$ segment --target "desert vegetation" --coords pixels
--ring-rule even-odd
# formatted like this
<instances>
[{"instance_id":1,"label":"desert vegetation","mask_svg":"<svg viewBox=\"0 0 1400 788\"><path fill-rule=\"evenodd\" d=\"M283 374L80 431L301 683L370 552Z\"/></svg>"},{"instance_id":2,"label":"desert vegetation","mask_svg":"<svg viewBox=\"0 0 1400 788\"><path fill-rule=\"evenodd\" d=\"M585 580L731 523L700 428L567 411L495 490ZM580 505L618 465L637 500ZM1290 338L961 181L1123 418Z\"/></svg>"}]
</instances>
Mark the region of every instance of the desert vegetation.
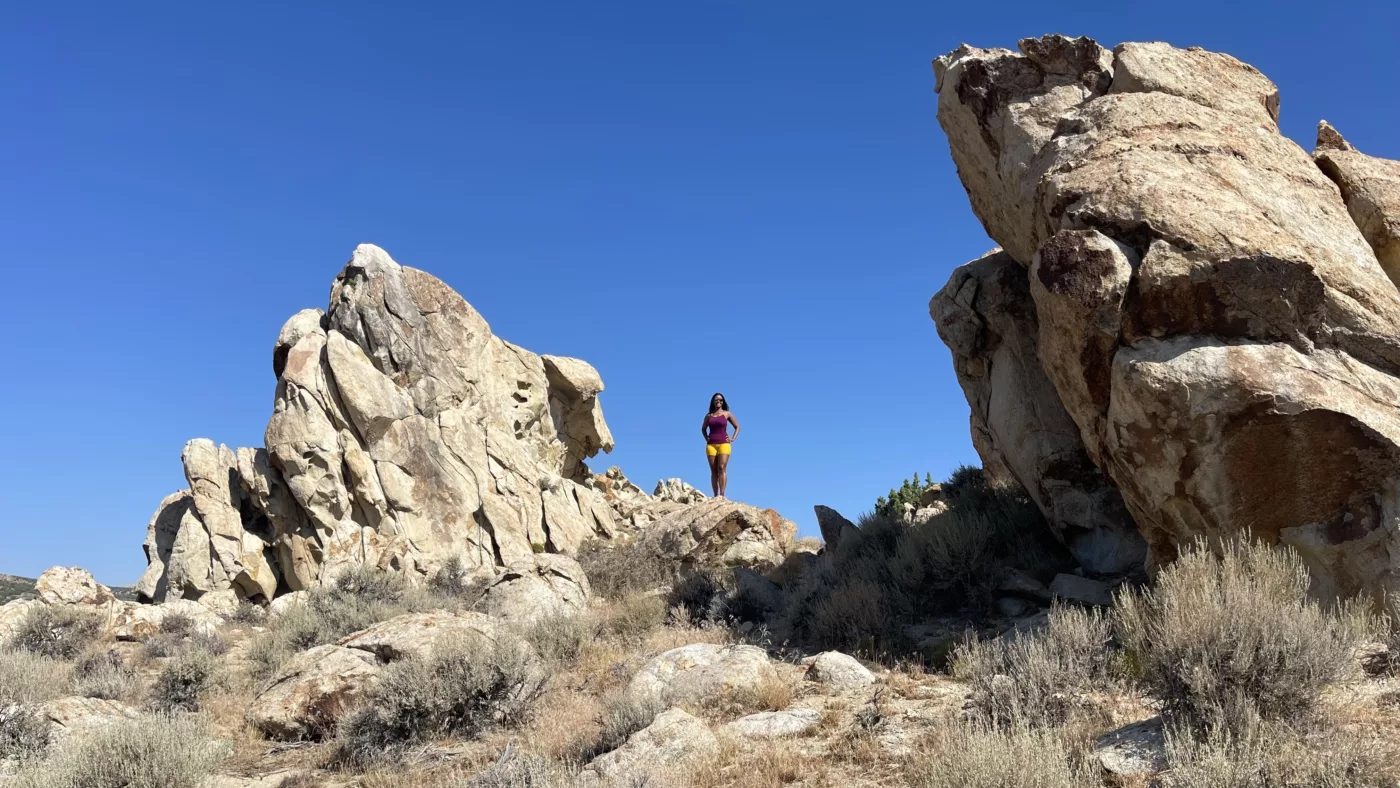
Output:
<instances>
[{"instance_id":1,"label":"desert vegetation","mask_svg":"<svg viewBox=\"0 0 1400 788\"><path fill-rule=\"evenodd\" d=\"M1399 715L1388 673L1363 676L1358 648L1385 641L1388 623L1352 603L1325 605L1308 596L1308 576L1299 558L1287 550L1243 542L1191 545L1148 585L1122 587L1108 607L1056 602L1043 613L1010 622L987 602L1008 572L1040 577L1068 566L1023 495L965 471L947 489L952 508L920 524L866 515L857 538L770 574L680 568L660 560L640 543L588 546L580 557L595 591L587 608L506 622L477 613L483 586L452 562L422 587L389 573L356 569L271 614L238 609L215 632L187 615L172 613L139 638L115 642L90 610L35 606L0 652L0 755L10 788L196 788L217 772L226 781L281 774L279 788L414 788L621 785L758 787L900 785L922 788L1032 788L1393 786L1400 772ZM421 649L376 647L349 662L374 674L354 693L343 669L317 679L335 691L317 698L294 729L256 724L250 707L316 649L350 655L342 643L383 621L470 623L456 635L436 636ZM50 722L54 705L79 696L124 710L99 725L62 732ZM1112 757L1113 732L1135 726L1153 732L1128 767ZM936 654L906 629L940 620L957 636ZM817 654L835 650L860 655L849 676L821 667ZM675 682L696 664L709 665L692 686Z\"/></svg>"}]
</instances>

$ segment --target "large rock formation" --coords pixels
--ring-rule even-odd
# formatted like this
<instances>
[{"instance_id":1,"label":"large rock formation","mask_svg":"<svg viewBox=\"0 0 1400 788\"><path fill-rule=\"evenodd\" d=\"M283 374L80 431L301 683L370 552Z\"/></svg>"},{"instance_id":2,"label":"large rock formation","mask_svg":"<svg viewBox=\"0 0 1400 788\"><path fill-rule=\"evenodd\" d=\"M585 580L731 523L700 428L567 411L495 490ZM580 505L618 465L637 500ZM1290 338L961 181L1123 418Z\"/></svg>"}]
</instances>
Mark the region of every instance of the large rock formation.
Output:
<instances>
[{"instance_id":1,"label":"large rock formation","mask_svg":"<svg viewBox=\"0 0 1400 788\"><path fill-rule=\"evenodd\" d=\"M285 323L272 352L277 386L265 447L231 449L201 438L190 442L182 455L189 488L165 498L148 526L145 547L149 565L136 590L144 600L197 599L217 595L256 600L317 585L348 566L367 564L427 575L451 555L473 568L529 561L538 550L567 553L592 536L610 536L615 526L611 506L590 484L584 460L614 446L597 398L604 384L595 369L578 359L540 356L493 336L486 321L456 291L424 272L399 265L377 246L361 245L333 284L328 311L304 310Z\"/></svg>"},{"instance_id":2,"label":"large rock formation","mask_svg":"<svg viewBox=\"0 0 1400 788\"><path fill-rule=\"evenodd\" d=\"M1121 44L1111 53L1090 40L1051 36L1021 41L1019 52L963 47L935 61L939 118L975 212L1004 252L962 267L931 306L973 405L977 446L1016 475L1054 522L1057 501L1044 488L1076 487L1075 498L1103 501L1101 477L1062 471L1058 457L1085 457L1115 484L1156 561L1170 559L1184 539L1242 534L1297 547L1309 562L1323 592L1390 591L1396 586L1392 555L1400 555L1400 295L1372 248L1385 249L1385 222L1366 218L1391 211L1373 165L1333 145L1318 156L1349 192L1348 201L1313 159L1277 130L1278 90L1259 71L1226 55L1159 44ZM1101 530L1092 520L1077 520L1080 529Z\"/></svg>"}]
</instances>

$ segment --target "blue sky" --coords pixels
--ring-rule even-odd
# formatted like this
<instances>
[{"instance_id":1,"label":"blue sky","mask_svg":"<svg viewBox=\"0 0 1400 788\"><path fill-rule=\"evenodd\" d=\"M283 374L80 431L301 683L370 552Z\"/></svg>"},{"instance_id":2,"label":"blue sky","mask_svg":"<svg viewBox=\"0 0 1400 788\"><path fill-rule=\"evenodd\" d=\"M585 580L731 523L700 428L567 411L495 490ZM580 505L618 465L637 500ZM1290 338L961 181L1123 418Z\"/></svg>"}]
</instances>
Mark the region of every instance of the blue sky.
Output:
<instances>
[{"instance_id":1,"label":"blue sky","mask_svg":"<svg viewBox=\"0 0 1400 788\"><path fill-rule=\"evenodd\" d=\"M273 396L270 350L280 324L301 307L324 307L331 281L358 242L372 242L451 284L485 315L498 335L537 352L579 356L596 365L608 386L602 401L619 448L594 467L616 463L645 487L664 475L707 480L697 425L710 392L724 390L745 429L732 461L731 497L778 509L812 534L817 502L854 516L913 470L941 475L975 458L967 433L967 409L926 307L953 268L992 246L970 211L936 122L930 59L962 43L1011 47L1019 37L1050 32L1091 35L1110 47L1121 40L1161 40L1227 51L1257 66L1281 86L1284 132L1311 149L1316 121L1325 116L1366 152L1397 157L1398 13L1385 4L1245 3L804 3L118 3L8 4L0 31L0 205L5 246L0 451L0 571L32 575L55 563L84 565L108 583L133 582L144 565L139 543L158 500L184 485L178 454L187 438L203 436L232 445L260 445Z\"/></svg>"}]
</instances>

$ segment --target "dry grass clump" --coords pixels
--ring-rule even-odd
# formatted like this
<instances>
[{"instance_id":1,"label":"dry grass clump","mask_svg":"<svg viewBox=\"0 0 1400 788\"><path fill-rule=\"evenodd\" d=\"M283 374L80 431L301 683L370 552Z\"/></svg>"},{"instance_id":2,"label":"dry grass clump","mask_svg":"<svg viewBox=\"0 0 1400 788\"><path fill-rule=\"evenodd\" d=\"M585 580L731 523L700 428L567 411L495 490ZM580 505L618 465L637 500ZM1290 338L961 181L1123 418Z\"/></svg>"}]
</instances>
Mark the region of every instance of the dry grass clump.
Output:
<instances>
[{"instance_id":1,"label":"dry grass clump","mask_svg":"<svg viewBox=\"0 0 1400 788\"><path fill-rule=\"evenodd\" d=\"M110 649L89 651L77 659L72 668L73 683L76 694L91 698L118 700L126 698L132 693L136 683L136 674L126 663L120 653Z\"/></svg>"},{"instance_id":2,"label":"dry grass clump","mask_svg":"<svg viewBox=\"0 0 1400 788\"><path fill-rule=\"evenodd\" d=\"M1355 669L1351 656L1373 625L1354 607L1330 613L1308 597L1309 578L1306 567L1294 552L1251 543L1227 542L1216 555L1199 542L1161 572L1153 589L1121 595L1117 604L1120 638L1127 652L1127 660L1151 694L1163 703L1169 717L1199 730L1222 726L1236 733L1256 719L1301 722L1312 714L1324 689L1348 676Z\"/></svg>"},{"instance_id":3,"label":"dry grass clump","mask_svg":"<svg viewBox=\"0 0 1400 788\"><path fill-rule=\"evenodd\" d=\"M515 725L525 720L543 690L543 677L528 646L507 640L497 641L481 638L464 638L438 644L431 655L424 659L407 659L389 665L370 694L367 705L346 721L341 730L340 760L349 765L362 765L402 756L407 749L435 738L450 736L472 737L494 727Z\"/></svg>"},{"instance_id":4,"label":"dry grass clump","mask_svg":"<svg viewBox=\"0 0 1400 788\"><path fill-rule=\"evenodd\" d=\"M508 748L497 761L471 778L455 784L468 788L571 788L575 785L576 771L562 764L530 754L524 754L512 748Z\"/></svg>"},{"instance_id":5,"label":"dry grass clump","mask_svg":"<svg viewBox=\"0 0 1400 788\"><path fill-rule=\"evenodd\" d=\"M1284 725L1263 723L1250 725L1241 734L1232 734L1221 729L1195 736L1189 731L1168 734L1167 756L1170 769L1163 775L1162 784L1165 788L1392 788L1400 777L1400 751L1389 737L1359 736L1355 732L1323 731L1306 736Z\"/></svg>"},{"instance_id":6,"label":"dry grass clump","mask_svg":"<svg viewBox=\"0 0 1400 788\"><path fill-rule=\"evenodd\" d=\"M602 727L595 741L580 753L580 761L585 763L600 755L614 750L621 746L634 734L651 725L657 715L666 710L659 700L651 697L631 698L624 692L614 692L605 697L603 702Z\"/></svg>"},{"instance_id":7,"label":"dry grass clump","mask_svg":"<svg viewBox=\"0 0 1400 788\"><path fill-rule=\"evenodd\" d=\"M50 720L35 709L18 704L0 704L0 762L12 759L19 762L26 762L40 757L48 747L50 742Z\"/></svg>"},{"instance_id":8,"label":"dry grass clump","mask_svg":"<svg viewBox=\"0 0 1400 788\"><path fill-rule=\"evenodd\" d=\"M27 651L56 659L71 660L97 642L102 637L102 620L100 614L74 607L57 605L41 605L31 610L19 624L9 643L10 649Z\"/></svg>"},{"instance_id":9,"label":"dry grass clump","mask_svg":"<svg viewBox=\"0 0 1400 788\"><path fill-rule=\"evenodd\" d=\"M974 639L955 649L952 668L955 676L973 686L972 707L984 721L997 725L1055 725L1067 722L1079 693L1116 687L1122 679L1119 658L1112 648L1113 626L1111 620L1100 612L1060 606L1051 611L1047 626L1041 631L983 641Z\"/></svg>"},{"instance_id":10,"label":"dry grass clump","mask_svg":"<svg viewBox=\"0 0 1400 788\"><path fill-rule=\"evenodd\" d=\"M1075 764L1066 745L1053 730L1023 727L995 728L972 725L949 724L937 729L909 766L908 785L912 788L1082 788L1098 783L1087 771Z\"/></svg>"},{"instance_id":11,"label":"dry grass clump","mask_svg":"<svg viewBox=\"0 0 1400 788\"><path fill-rule=\"evenodd\" d=\"M654 548L642 539L623 542L613 542L591 539L580 547L575 557L589 579L593 593L609 600L617 600L630 595L648 592L671 585L677 579L678 569L675 563L660 556Z\"/></svg>"},{"instance_id":12,"label":"dry grass clump","mask_svg":"<svg viewBox=\"0 0 1400 788\"><path fill-rule=\"evenodd\" d=\"M163 713L188 712L200 710L200 697L223 684L225 678L218 655L196 643L192 643L176 653L162 668L152 689L150 702L152 709Z\"/></svg>"},{"instance_id":13,"label":"dry grass clump","mask_svg":"<svg viewBox=\"0 0 1400 788\"><path fill-rule=\"evenodd\" d=\"M74 735L45 760L27 764L14 779L14 788L201 788L223 757L223 749L210 739L201 720L195 716L157 717L116 722Z\"/></svg>"},{"instance_id":14,"label":"dry grass clump","mask_svg":"<svg viewBox=\"0 0 1400 788\"><path fill-rule=\"evenodd\" d=\"M69 665L45 656L25 651L0 652L0 706L16 703L37 703L66 695L71 684L71 669Z\"/></svg>"},{"instance_id":15,"label":"dry grass clump","mask_svg":"<svg viewBox=\"0 0 1400 788\"><path fill-rule=\"evenodd\" d=\"M602 611L598 626L600 634L625 643L634 643L639 642L666 622L668 611L666 600L659 596L639 594L630 595L605 607Z\"/></svg>"}]
</instances>

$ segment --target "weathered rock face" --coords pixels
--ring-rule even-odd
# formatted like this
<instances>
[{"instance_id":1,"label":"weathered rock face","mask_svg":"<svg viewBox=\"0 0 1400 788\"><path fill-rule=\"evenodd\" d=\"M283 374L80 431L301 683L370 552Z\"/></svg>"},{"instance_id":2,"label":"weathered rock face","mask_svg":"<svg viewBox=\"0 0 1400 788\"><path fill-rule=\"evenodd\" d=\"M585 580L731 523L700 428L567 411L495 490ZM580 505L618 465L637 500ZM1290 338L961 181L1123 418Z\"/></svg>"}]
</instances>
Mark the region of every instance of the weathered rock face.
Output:
<instances>
[{"instance_id":1,"label":"weathered rock face","mask_svg":"<svg viewBox=\"0 0 1400 788\"><path fill-rule=\"evenodd\" d=\"M587 576L577 561L565 555L543 554L534 556L531 560L516 562L495 578L487 588L479 604L488 614L507 621L530 623L554 617L576 615L586 609L591 592Z\"/></svg>"},{"instance_id":2,"label":"weathered rock face","mask_svg":"<svg viewBox=\"0 0 1400 788\"><path fill-rule=\"evenodd\" d=\"M1094 463L1075 424L1042 367L1037 350L1038 324L1025 269L1000 250L957 269L945 287L931 300L930 311L942 339L952 351L956 375L970 405L973 441L986 467L997 468L1024 487L1080 564L1098 573L1117 573L1144 562L1147 550L1117 490Z\"/></svg>"},{"instance_id":3,"label":"weathered rock face","mask_svg":"<svg viewBox=\"0 0 1400 788\"><path fill-rule=\"evenodd\" d=\"M1325 592L1394 591L1392 552L1400 555L1400 380L1400 294L1372 250L1386 245L1370 217L1386 214L1379 168L1332 144L1318 158L1350 192L1351 213L1335 185L1304 151L1277 131L1278 91L1260 72L1228 56L1158 44L1121 44L1111 54L1092 41L1052 36L1021 41L1020 52L963 47L935 62L940 120L975 211L1004 251L959 268L932 308L974 411L974 441L1012 470L1054 522L1045 479L1085 491L1099 488L1036 463L1050 440L1071 454L1072 444L1115 483L1157 561L1170 559L1183 540L1243 533L1300 548Z\"/></svg>"},{"instance_id":4,"label":"weathered rock face","mask_svg":"<svg viewBox=\"0 0 1400 788\"><path fill-rule=\"evenodd\" d=\"M285 740L319 739L334 731L340 721L364 702L367 694L376 682L382 669L374 656L366 651L333 645L322 645L297 654L259 691L246 715L248 722L270 738Z\"/></svg>"},{"instance_id":5,"label":"weathered rock face","mask_svg":"<svg viewBox=\"0 0 1400 788\"><path fill-rule=\"evenodd\" d=\"M1374 251L1381 265L1393 282L1400 284L1400 162L1369 156L1360 152L1343 138L1341 134L1325 121L1319 124L1317 144L1313 157L1322 171L1339 186L1344 201L1351 216Z\"/></svg>"},{"instance_id":6,"label":"weathered rock face","mask_svg":"<svg viewBox=\"0 0 1400 788\"><path fill-rule=\"evenodd\" d=\"M189 442L182 457L190 488L165 499L150 523L145 545L149 566L136 590L148 602L229 592L240 599L258 600L317 585L349 566L368 564L426 575L452 555L470 566L500 566L531 558L536 549L567 553L594 535L610 536L615 525L603 494L579 482L589 477L583 460L614 446L597 400L604 384L593 367L576 359L536 355L493 336L485 320L456 292L426 273L401 266L376 246L361 245L336 279L327 311L303 310L285 323L273 351L273 369L279 379L264 449L230 449L202 439Z\"/></svg>"},{"instance_id":7,"label":"weathered rock face","mask_svg":"<svg viewBox=\"0 0 1400 788\"><path fill-rule=\"evenodd\" d=\"M777 681L779 675L764 649L746 645L728 646L709 644L691 644L665 652L645 664L633 678L625 692L629 700L641 704L665 705L686 704L698 705L719 698L735 695L756 694L765 682Z\"/></svg>"}]
</instances>

